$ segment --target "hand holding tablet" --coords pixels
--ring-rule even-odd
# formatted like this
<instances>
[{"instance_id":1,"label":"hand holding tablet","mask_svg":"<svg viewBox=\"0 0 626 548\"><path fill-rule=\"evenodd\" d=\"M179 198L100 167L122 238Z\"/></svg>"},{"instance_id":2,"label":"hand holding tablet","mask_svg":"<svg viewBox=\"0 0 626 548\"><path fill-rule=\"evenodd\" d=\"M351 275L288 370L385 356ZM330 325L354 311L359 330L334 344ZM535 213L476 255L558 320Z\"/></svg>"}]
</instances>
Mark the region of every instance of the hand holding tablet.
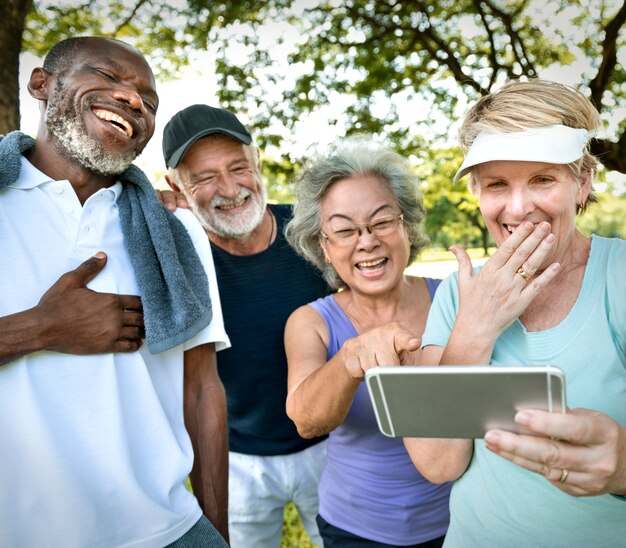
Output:
<instances>
[{"instance_id":1,"label":"hand holding tablet","mask_svg":"<svg viewBox=\"0 0 626 548\"><path fill-rule=\"evenodd\" d=\"M367 371L365 378L380 430L384 435L392 437L463 438L482 438L489 429L500 429L520 433L525 433L514 420L515 413L522 409L535 409L564 413L566 409L565 382L564 374L559 368L549 366L508 367L507 366L394 366L373 368Z\"/></svg>"}]
</instances>

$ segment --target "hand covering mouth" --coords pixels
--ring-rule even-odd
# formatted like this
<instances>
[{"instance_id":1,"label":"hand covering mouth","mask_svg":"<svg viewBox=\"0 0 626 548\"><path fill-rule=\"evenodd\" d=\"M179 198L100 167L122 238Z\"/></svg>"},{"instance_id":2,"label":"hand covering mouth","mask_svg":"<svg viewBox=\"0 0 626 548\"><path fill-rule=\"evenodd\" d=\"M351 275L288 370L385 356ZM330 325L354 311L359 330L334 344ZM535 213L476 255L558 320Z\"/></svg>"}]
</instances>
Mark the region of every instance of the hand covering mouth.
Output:
<instances>
[{"instance_id":1,"label":"hand covering mouth","mask_svg":"<svg viewBox=\"0 0 626 548\"><path fill-rule=\"evenodd\" d=\"M129 122L121 116L109 110L99 108L95 108L93 111L96 117L107 122L116 130L130 138L132 138L134 132L133 128Z\"/></svg>"}]
</instances>

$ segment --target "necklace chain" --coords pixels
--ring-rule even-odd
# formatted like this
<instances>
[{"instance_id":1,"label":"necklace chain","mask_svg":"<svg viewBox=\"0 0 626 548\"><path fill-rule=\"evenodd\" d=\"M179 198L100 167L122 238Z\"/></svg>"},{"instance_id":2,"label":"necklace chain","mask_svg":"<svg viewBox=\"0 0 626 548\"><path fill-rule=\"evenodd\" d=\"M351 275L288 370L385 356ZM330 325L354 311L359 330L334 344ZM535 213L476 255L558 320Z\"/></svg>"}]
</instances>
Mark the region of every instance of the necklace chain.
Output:
<instances>
[{"instance_id":1,"label":"necklace chain","mask_svg":"<svg viewBox=\"0 0 626 548\"><path fill-rule=\"evenodd\" d=\"M275 219L271 209L268 208L267 210L270 216L271 227L270 232L269 239L267 245L267 249L271 245L275 227Z\"/></svg>"}]
</instances>

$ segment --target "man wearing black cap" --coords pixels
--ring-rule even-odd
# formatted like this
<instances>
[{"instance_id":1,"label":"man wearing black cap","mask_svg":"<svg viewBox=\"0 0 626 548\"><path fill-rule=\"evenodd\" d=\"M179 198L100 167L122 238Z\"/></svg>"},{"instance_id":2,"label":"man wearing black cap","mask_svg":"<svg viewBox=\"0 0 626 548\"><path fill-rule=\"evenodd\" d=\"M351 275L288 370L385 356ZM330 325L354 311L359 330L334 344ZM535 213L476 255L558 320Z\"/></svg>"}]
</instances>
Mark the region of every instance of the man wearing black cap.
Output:
<instances>
[{"instance_id":1,"label":"man wearing black cap","mask_svg":"<svg viewBox=\"0 0 626 548\"><path fill-rule=\"evenodd\" d=\"M233 347L218 353L218 369L227 393L229 425L229 526L231 547L276 547L280 545L284 505L291 500L297 506L304 525L314 543L322 545L315 521L317 510L317 483L325 455L325 445L320 438L305 440L299 436L293 422L286 416L287 366L283 343L284 325L290 313L299 306L326 294L330 291L318 273L294 252L284 239L283 226L292 214L289 205L268 205L266 191L260 176L259 156L249 133L232 112L203 105L193 105L177 113L164 128L163 149L168 172L165 178L172 189L183 194L206 230L212 246L226 329Z\"/></svg>"}]
</instances>

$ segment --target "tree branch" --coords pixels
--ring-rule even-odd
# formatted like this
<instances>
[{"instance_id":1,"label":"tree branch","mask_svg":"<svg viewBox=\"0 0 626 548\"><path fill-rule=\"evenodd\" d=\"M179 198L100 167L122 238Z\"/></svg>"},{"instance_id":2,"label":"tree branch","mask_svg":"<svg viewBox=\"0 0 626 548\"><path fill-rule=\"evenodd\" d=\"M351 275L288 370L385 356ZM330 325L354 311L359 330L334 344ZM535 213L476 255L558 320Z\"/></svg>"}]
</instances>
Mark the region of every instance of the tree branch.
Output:
<instances>
[{"instance_id":1,"label":"tree branch","mask_svg":"<svg viewBox=\"0 0 626 548\"><path fill-rule=\"evenodd\" d=\"M626 132L624 132L618 141L614 142L604 139L593 139L590 143L590 152L597 157L606 169L618 171L622 173L626 173Z\"/></svg>"},{"instance_id":2,"label":"tree branch","mask_svg":"<svg viewBox=\"0 0 626 548\"><path fill-rule=\"evenodd\" d=\"M482 95L487 94L489 90L480 85L480 83L463 72L461 65L448 45L434 30L429 18L428 13L424 6L419 0L415 0L414 4L425 18L427 22L426 28L421 31L415 32L413 43L417 42L421 43L434 59L439 59L451 72L459 84L467 85ZM422 34L432 41L437 48L434 48L424 40L420 40L420 34ZM445 54L445 59L441 59L436 53L441 52Z\"/></svg>"},{"instance_id":3,"label":"tree branch","mask_svg":"<svg viewBox=\"0 0 626 548\"><path fill-rule=\"evenodd\" d=\"M490 77L489 85L489 89L492 88L497 78L497 74L502 67L498 61L497 56L497 49L493 32L489 26L484 9L480 0L474 0L474 5L480 17L489 40L490 45L489 52L489 58L493 70Z\"/></svg>"},{"instance_id":4,"label":"tree branch","mask_svg":"<svg viewBox=\"0 0 626 548\"><path fill-rule=\"evenodd\" d=\"M501 20L505 27L508 35L511 42L511 46L515 59L519 65L524 75L530 77L536 76L536 71L527 54L525 46L518 32L514 30L513 23L516 17L522 12L526 5L526 1L522 2L519 7L510 14L498 8L489 0L483 0L492 12L496 16ZM510 78L515 77L510 67L507 73Z\"/></svg>"},{"instance_id":5,"label":"tree branch","mask_svg":"<svg viewBox=\"0 0 626 548\"><path fill-rule=\"evenodd\" d=\"M150 2L150 0L138 0L130 13L115 29L112 34L113 37L116 37L121 30L126 26L130 24L130 23L136 15L139 9L145 4Z\"/></svg>"},{"instance_id":6,"label":"tree branch","mask_svg":"<svg viewBox=\"0 0 626 548\"><path fill-rule=\"evenodd\" d=\"M608 85L614 68L617 62L616 45L619 31L626 21L626 0L613 20L608 23L605 29L605 38L603 44L602 61L596 75L591 81L589 85L591 92L591 100L599 111L602 107L602 96Z\"/></svg>"}]
</instances>

